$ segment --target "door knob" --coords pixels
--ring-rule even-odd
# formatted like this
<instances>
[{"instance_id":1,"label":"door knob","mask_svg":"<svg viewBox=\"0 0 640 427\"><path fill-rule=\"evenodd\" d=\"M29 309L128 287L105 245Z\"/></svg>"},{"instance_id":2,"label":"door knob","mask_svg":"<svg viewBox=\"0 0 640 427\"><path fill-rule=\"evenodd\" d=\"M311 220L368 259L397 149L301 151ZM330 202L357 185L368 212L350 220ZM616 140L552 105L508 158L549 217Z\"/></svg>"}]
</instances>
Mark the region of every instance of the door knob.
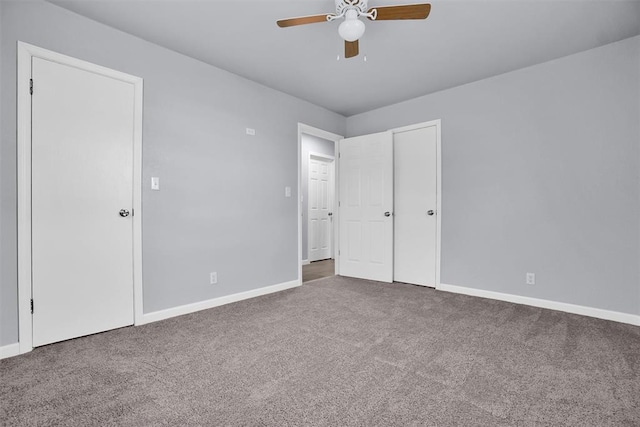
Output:
<instances>
[{"instance_id":1,"label":"door knob","mask_svg":"<svg viewBox=\"0 0 640 427\"><path fill-rule=\"evenodd\" d=\"M427 215L431 216L435 214L435 211L433 210L429 210L427 213Z\"/></svg>"},{"instance_id":2,"label":"door knob","mask_svg":"<svg viewBox=\"0 0 640 427\"><path fill-rule=\"evenodd\" d=\"M121 209L119 212L119 214L121 217L125 217L129 216L130 212L129 211L125 209Z\"/></svg>"},{"instance_id":3,"label":"door knob","mask_svg":"<svg viewBox=\"0 0 640 427\"><path fill-rule=\"evenodd\" d=\"M384 216L387 217L391 216L391 213L387 211L387 212L384 213Z\"/></svg>"},{"instance_id":4,"label":"door knob","mask_svg":"<svg viewBox=\"0 0 640 427\"><path fill-rule=\"evenodd\" d=\"M330 212L329 211L328 216L332 216L333 214L334 213Z\"/></svg>"}]
</instances>

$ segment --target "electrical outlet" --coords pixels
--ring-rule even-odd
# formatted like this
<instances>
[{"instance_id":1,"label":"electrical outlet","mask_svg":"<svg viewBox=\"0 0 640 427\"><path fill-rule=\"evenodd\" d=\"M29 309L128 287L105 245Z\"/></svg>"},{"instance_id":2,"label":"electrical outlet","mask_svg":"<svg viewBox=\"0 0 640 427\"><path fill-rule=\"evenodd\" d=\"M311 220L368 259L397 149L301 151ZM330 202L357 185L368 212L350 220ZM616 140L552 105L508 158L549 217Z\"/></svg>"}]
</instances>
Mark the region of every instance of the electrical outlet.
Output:
<instances>
[{"instance_id":1,"label":"electrical outlet","mask_svg":"<svg viewBox=\"0 0 640 427\"><path fill-rule=\"evenodd\" d=\"M210 284L217 284L217 272L211 272L210 275Z\"/></svg>"},{"instance_id":2,"label":"electrical outlet","mask_svg":"<svg viewBox=\"0 0 640 427\"><path fill-rule=\"evenodd\" d=\"M246 128L246 134L248 135L255 136L256 134L256 133L255 129L251 128Z\"/></svg>"},{"instance_id":3,"label":"electrical outlet","mask_svg":"<svg viewBox=\"0 0 640 427\"><path fill-rule=\"evenodd\" d=\"M535 285L535 273L526 273L526 284L529 285Z\"/></svg>"}]
</instances>

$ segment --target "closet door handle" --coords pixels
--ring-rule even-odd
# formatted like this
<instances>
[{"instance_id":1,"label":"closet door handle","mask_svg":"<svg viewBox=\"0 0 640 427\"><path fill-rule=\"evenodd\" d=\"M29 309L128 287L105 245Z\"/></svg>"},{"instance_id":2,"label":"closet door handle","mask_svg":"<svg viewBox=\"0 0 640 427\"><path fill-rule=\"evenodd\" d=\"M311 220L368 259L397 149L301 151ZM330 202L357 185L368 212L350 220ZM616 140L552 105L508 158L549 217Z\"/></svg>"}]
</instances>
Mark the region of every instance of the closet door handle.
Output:
<instances>
[{"instance_id":1,"label":"closet door handle","mask_svg":"<svg viewBox=\"0 0 640 427\"><path fill-rule=\"evenodd\" d=\"M431 216L435 214L435 211L433 210L429 210L428 212L427 210L427 215Z\"/></svg>"}]
</instances>

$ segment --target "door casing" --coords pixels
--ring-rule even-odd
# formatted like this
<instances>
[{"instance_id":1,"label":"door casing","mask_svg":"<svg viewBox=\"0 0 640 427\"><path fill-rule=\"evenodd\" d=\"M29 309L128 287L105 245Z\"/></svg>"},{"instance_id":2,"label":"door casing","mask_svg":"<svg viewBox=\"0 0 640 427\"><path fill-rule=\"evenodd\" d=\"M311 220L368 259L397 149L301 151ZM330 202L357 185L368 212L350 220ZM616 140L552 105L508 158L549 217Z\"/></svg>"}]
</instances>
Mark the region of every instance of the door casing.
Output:
<instances>
[{"instance_id":1,"label":"door casing","mask_svg":"<svg viewBox=\"0 0 640 427\"><path fill-rule=\"evenodd\" d=\"M31 305L32 291L31 273L32 271L31 244L31 101L30 86L32 57L37 57L131 83L134 87L135 98L134 103L133 168L133 261L134 324L141 324L143 312L142 290L141 207L141 197L143 82L141 78L107 68L18 41L17 106L18 213L18 303L19 349L20 354L33 350ZM34 82L35 90L38 82Z\"/></svg>"},{"instance_id":2,"label":"door casing","mask_svg":"<svg viewBox=\"0 0 640 427\"><path fill-rule=\"evenodd\" d=\"M297 158L298 166L297 175L298 190L297 194L298 214L298 280L301 285L302 283L302 194L301 190L302 186L302 135L305 134L314 136L334 142L334 201L339 200L339 190L336 185L339 181L339 175L338 170L339 166L338 149L338 143L345 137L317 128L302 123L298 123L298 135ZM337 255L336 257L337 244L339 237L339 211L334 204L333 234L335 265L335 273L339 272L339 260Z\"/></svg>"}]
</instances>

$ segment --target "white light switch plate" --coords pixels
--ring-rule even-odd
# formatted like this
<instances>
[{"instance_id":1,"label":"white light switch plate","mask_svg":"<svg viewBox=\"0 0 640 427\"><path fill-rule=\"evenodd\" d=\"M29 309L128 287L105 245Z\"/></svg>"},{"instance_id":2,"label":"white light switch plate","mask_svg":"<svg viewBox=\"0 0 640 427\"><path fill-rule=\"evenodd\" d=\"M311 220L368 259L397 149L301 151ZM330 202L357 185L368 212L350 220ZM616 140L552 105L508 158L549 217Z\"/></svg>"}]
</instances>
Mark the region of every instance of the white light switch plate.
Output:
<instances>
[{"instance_id":1,"label":"white light switch plate","mask_svg":"<svg viewBox=\"0 0 640 427\"><path fill-rule=\"evenodd\" d=\"M291 187L287 186L286 188L285 186L285 197L291 197Z\"/></svg>"},{"instance_id":2,"label":"white light switch plate","mask_svg":"<svg viewBox=\"0 0 640 427\"><path fill-rule=\"evenodd\" d=\"M159 190L160 188L159 177L151 177L151 189L154 190Z\"/></svg>"}]
</instances>

